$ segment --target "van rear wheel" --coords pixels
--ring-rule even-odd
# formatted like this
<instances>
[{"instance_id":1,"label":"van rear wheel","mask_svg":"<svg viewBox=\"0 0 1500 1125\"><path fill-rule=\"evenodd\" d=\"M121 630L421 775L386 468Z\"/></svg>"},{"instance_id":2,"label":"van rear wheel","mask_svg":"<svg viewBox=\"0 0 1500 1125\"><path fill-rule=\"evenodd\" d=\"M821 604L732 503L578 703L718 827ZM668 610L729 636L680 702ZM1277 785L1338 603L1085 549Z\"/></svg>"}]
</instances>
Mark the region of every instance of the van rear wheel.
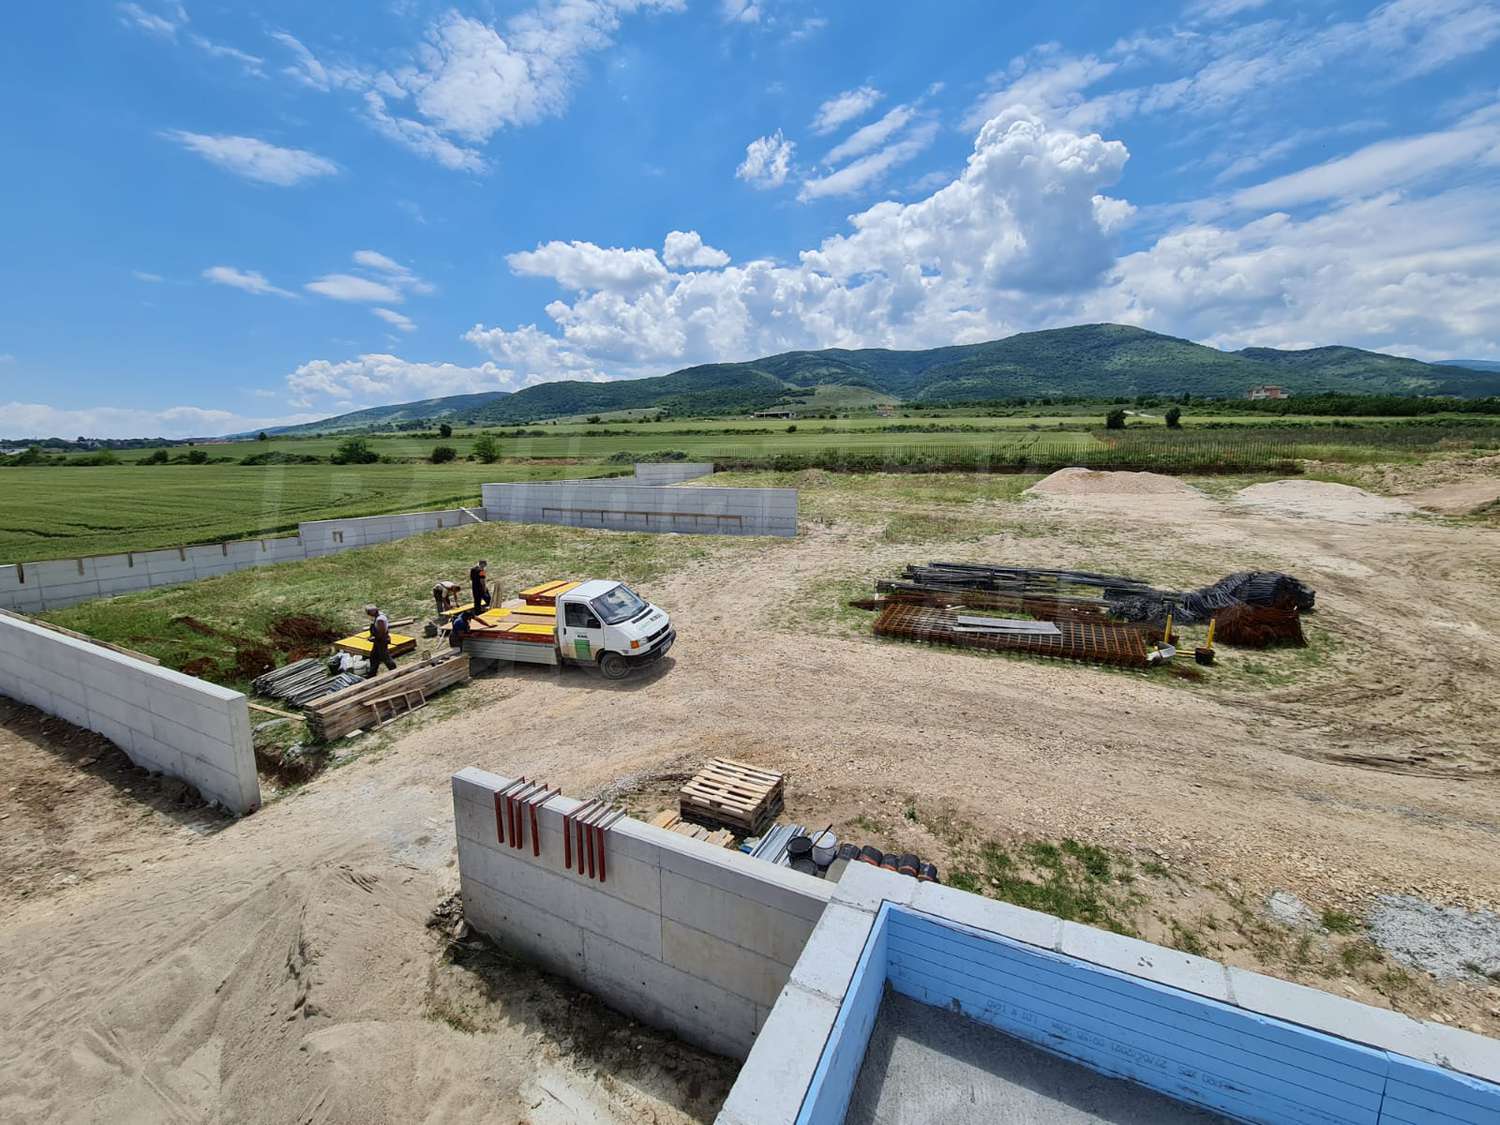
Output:
<instances>
[{"instance_id":1,"label":"van rear wheel","mask_svg":"<svg viewBox=\"0 0 1500 1125\"><path fill-rule=\"evenodd\" d=\"M599 668L605 679L618 680L625 678L631 671L630 662L619 653L607 652L599 659Z\"/></svg>"}]
</instances>

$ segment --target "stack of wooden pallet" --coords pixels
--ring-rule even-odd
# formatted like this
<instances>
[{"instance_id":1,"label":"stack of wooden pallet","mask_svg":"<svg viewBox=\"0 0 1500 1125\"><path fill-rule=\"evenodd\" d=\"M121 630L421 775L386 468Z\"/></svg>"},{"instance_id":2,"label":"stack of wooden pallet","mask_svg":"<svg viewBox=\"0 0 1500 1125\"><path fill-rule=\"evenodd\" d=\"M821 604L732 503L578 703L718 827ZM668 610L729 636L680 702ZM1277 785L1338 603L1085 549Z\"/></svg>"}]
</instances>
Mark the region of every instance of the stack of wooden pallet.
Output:
<instances>
[{"instance_id":1,"label":"stack of wooden pallet","mask_svg":"<svg viewBox=\"0 0 1500 1125\"><path fill-rule=\"evenodd\" d=\"M735 838L734 833L727 829L711 830L702 826L682 820L679 813L667 810L660 813L649 822L653 826L665 829L719 847L731 847Z\"/></svg>"},{"instance_id":2,"label":"stack of wooden pallet","mask_svg":"<svg viewBox=\"0 0 1500 1125\"><path fill-rule=\"evenodd\" d=\"M424 705L430 696L470 678L469 659L466 655L448 652L365 681L308 704L305 709L309 730L320 741L331 741L366 727L379 726Z\"/></svg>"},{"instance_id":3,"label":"stack of wooden pallet","mask_svg":"<svg viewBox=\"0 0 1500 1125\"><path fill-rule=\"evenodd\" d=\"M712 760L680 790L680 815L683 820L729 829L740 835L757 836L783 809L784 778L782 774L728 759L717 758Z\"/></svg>"}]
</instances>

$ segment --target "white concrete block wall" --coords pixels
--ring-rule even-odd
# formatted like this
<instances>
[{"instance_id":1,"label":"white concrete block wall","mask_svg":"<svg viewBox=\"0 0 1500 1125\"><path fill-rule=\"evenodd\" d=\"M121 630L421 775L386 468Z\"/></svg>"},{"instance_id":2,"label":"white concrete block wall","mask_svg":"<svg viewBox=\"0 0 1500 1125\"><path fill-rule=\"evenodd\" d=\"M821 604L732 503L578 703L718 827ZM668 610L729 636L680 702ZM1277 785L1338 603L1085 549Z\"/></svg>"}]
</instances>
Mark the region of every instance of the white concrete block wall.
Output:
<instances>
[{"instance_id":1,"label":"white concrete block wall","mask_svg":"<svg viewBox=\"0 0 1500 1125\"><path fill-rule=\"evenodd\" d=\"M120 747L136 764L189 782L205 797L240 815L256 809L260 802L247 702L243 694L12 618L0 617L0 693L103 735Z\"/></svg>"},{"instance_id":2,"label":"white concrete block wall","mask_svg":"<svg viewBox=\"0 0 1500 1125\"><path fill-rule=\"evenodd\" d=\"M662 463L636 463L634 467L635 482L640 485L663 486L711 475L714 471L714 463L664 462Z\"/></svg>"},{"instance_id":3,"label":"white concrete block wall","mask_svg":"<svg viewBox=\"0 0 1500 1125\"><path fill-rule=\"evenodd\" d=\"M528 821L525 847L515 850L498 840L494 796L512 780L470 767L453 776L455 820L465 915L470 923L493 940L578 983L614 1007L708 1049L743 1059L748 1053L833 891L829 883L626 818L608 832L606 881L589 880L564 867L563 818L580 803L559 796L537 811L543 838L541 857L533 855Z\"/></svg>"},{"instance_id":4,"label":"white concrete block wall","mask_svg":"<svg viewBox=\"0 0 1500 1125\"><path fill-rule=\"evenodd\" d=\"M30 614L57 609L92 599L201 579L259 566L305 559L475 522L460 509L301 523L299 535L22 564L0 566L0 607Z\"/></svg>"},{"instance_id":5,"label":"white concrete block wall","mask_svg":"<svg viewBox=\"0 0 1500 1125\"><path fill-rule=\"evenodd\" d=\"M679 489L607 482L527 482L511 484L486 484L481 487L488 519L512 522L546 523L635 531L795 536L798 497L796 489L699 487Z\"/></svg>"}]
</instances>

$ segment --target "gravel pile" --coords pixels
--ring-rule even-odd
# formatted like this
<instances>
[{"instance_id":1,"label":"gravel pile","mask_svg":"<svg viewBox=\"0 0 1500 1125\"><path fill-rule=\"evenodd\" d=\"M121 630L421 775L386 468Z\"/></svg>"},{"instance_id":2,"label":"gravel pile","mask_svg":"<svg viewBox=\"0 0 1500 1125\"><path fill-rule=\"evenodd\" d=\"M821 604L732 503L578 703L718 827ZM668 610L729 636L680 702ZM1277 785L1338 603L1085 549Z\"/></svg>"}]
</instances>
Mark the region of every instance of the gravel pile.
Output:
<instances>
[{"instance_id":1,"label":"gravel pile","mask_svg":"<svg viewBox=\"0 0 1500 1125\"><path fill-rule=\"evenodd\" d=\"M1367 920L1371 939L1396 960L1430 973L1441 979L1472 978L1476 973L1487 976L1500 973L1500 914L1487 911L1469 911L1459 907L1438 907L1412 896L1382 896Z\"/></svg>"}]
</instances>

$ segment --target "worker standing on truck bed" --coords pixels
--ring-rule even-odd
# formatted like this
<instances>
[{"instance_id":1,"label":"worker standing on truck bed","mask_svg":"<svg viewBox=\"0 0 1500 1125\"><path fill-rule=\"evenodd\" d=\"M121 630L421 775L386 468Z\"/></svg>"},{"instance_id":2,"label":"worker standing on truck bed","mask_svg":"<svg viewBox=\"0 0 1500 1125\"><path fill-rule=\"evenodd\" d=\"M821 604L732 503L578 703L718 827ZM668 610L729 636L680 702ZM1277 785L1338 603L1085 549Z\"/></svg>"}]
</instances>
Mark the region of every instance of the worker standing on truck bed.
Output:
<instances>
[{"instance_id":1,"label":"worker standing on truck bed","mask_svg":"<svg viewBox=\"0 0 1500 1125\"><path fill-rule=\"evenodd\" d=\"M473 612L480 613L491 605L491 601L486 579L487 561L481 559L476 566L471 568L470 573Z\"/></svg>"},{"instance_id":2,"label":"worker standing on truck bed","mask_svg":"<svg viewBox=\"0 0 1500 1125\"><path fill-rule=\"evenodd\" d=\"M375 604L367 604L364 608L366 615L371 618L370 636L372 645L366 678L375 678L382 664L393 672L397 667L389 653L390 631L388 618Z\"/></svg>"}]
</instances>

